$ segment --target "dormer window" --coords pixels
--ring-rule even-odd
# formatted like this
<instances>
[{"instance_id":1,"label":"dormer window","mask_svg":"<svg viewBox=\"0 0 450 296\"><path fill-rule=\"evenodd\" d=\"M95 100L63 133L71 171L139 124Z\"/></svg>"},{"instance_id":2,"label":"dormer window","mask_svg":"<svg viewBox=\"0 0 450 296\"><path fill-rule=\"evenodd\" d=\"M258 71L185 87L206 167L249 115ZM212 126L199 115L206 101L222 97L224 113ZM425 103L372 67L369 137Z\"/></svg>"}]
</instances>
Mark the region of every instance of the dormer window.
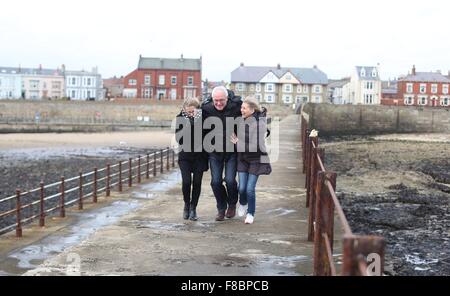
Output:
<instances>
[{"instance_id":1,"label":"dormer window","mask_svg":"<svg viewBox=\"0 0 450 296\"><path fill-rule=\"evenodd\" d=\"M361 77L365 77L366 74L364 68L363 70L362 68L360 73Z\"/></svg>"},{"instance_id":2,"label":"dormer window","mask_svg":"<svg viewBox=\"0 0 450 296\"><path fill-rule=\"evenodd\" d=\"M375 69L373 69L372 73L372 77L377 77L377 73Z\"/></svg>"}]
</instances>

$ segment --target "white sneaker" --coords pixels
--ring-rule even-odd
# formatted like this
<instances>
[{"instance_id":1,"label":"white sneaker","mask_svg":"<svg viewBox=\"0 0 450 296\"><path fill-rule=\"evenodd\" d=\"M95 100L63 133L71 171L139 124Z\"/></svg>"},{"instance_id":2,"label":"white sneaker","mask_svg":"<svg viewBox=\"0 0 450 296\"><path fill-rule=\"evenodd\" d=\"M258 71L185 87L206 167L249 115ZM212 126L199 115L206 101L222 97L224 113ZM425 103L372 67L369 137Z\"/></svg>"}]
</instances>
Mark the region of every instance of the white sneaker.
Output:
<instances>
[{"instance_id":1,"label":"white sneaker","mask_svg":"<svg viewBox=\"0 0 450 296\"><path fill-rule=\"evenodd\" d=\"M247 214L245 221L245 224L252 224L254 220L254 216L250 214Z\"/></svg>"},{"instance_id":2,"label":"white sneaker","mask_svg":"<svg viewBox=\"0 0 450 296\"><path fill-rule=\"evenodd\" d=\"M247 212L248 207L248 203L247 205L242 205L240 204L238 208L238 215L239 217L243 217Z\"/></svg>"}]
</instances>

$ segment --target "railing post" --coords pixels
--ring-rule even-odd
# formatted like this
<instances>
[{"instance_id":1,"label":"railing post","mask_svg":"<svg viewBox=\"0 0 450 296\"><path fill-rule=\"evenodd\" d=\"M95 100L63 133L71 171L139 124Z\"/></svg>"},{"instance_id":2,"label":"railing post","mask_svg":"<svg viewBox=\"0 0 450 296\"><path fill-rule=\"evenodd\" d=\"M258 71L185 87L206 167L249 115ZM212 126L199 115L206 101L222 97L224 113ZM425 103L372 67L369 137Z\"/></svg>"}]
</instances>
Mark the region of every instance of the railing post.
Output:
<instances>
[{"instance_id":1,"label":"railing post","mask_svg":"<svg viewBox=\"0 0 450 296\"><path fill-rule=\"evenodd\" d=\"M119 192L122 192L122 161L119 161L119 173L118 188Z\"/></svg>"},{"instance_id":2,"label":"railing post","mask_svg":"<svg viewBox=\"0 0 450 296\"><path fill-rule=\"evenodd\" d=\"M356 276L361 275L358 265L359 256L363 256L365 261L367 262L367 274L370 275L381 276L384 272L384 249L385 243L383 237L373 236L362 236L346 235L343 239L343 262L341 275L346 276Z\"/></svg>"},{"instance_id":3,"label":"railing post","mask_svg":"<svg viewBox=\"0 0 450 296\"><path fill-rule=\"evenodd\" d=\"M138 159L138 181L137 181L139 185L141 182L141 157L139 154Z\"/></svg>"},{"instance_id":4,"label":"railing post","mask_svg":"<svg viewBox=\"0 0 450 296\"><path fill-rule=\"evenodd\" d=\"M163 149L161 149L160 152L160 172L163 173L164 164L163 163Z\"/></svg>"},{"instance_id":5,"label":"railing post","mask_svg":"<svg viewBox=\"0 0 450 296\"><path fill-rule=\"evenodd\" d=\"M311 140L309 136L309 129L306 129L306 135L307 135L305 139L305 162L306 166L305 177L305 187L307 190L308 186L309 174L310 169L309 164L309 154L310 144ZM306 203L306 207L310 206L309 205L309 201L307 197Z\"/></svg>"},{"instance_id":6,"label":"railing post","mask_svg":"<svg viewBox=\"0 0 450 296\"><path fill-rule=\"evenodd\" d=\"M65 202L64 197L65 199L65 180L64 176L61 177L60 194L60 217L63 218L65 217Z\"/></svg>"},{"instance_id":7,"label":"railing post","mask_svg":"<svg viewBox=\"0 0 450 296\"><path fill-rule=\"evenodd\" d=\"M172 151L172 166L174 169L175 165L175 150L174 149L170 150Z\"/></svg>"},{"instance_id":8,"label":"railing post","mask_svg":"<svg viewBox=\"0 0 450 296\"><path fill-rule=\"evenodd\" d=\"M128 187L132 187L132 158L129 158L128 167L129 167L128 172Z\"/></svg>"},{"instance_id":9,"label":"railing post","mask_svg":"<svg viewBox=\"0 0 450 296\"><path fill-rule=\"evenodd\" d=\"M310 182L309 187L309 205L308 228L308 241L314 241L314 224L316 220L315 217L316 211L315 213L316 206L315 208L317 198L316 191L317 177L317 173L320 171L319 164L317 157L320 157L322 161L324 158L324 149L320 148L313 148L312 150Z\"/></svg>"},{"instance_id":10,"label":"railing post","mask_svg":"<svg viewBox=\"0 0 450 296\"><path fill-rule=\"evenodd\" d=\"M156 150L153 154L153 159L154 157L153 162L153 176L155 177L157 173L156 172L156 161L157 163Z\"/></svg>"},{"instance_id":11,"label":"railing post","mask_svg":"<svg viewBox=\"0 0 450 296\"><path fill-rule=\"evenodd\" d=\"M315 177L314 173L315 157L314 153L313 152L313 143L317 148L318 144L318 138L316 137L311 137L308 135L309 140L308 151L308 159L307 164L308 162L307 175L307 187L306 185L307 192L307 196L306 207L309 207L311 203L311 198L313 189L312 186L313 181Z\"/></svg>"},{"instance_id":12,"label":"railing post","mask_svg":"<svg viewBox=\"0 0 450 296\"><path fill-rule=\"evenodd\" d=\"M21 195L21 192L18 188L16 191L16 237L22 237L22 233L21 218L21 203L20 199Z\"/></svg>"},{"instance_id":13,"label":"railing post","mask_svg":"<svg viewBox=\"0 0 450 296\"><path fill-rule=\"evenodd\" d=\"M150 161L149 158L149 154L147 154L146 157L146 179L149 179L149 165Z\"/></svg>"},{"instance_id":14,"label":"railing post","mask_svg":"<svg viewBox=\"0 0 450 296\"><path fill-rule=\"evenodd\" d=\"M167 160L166 169L167 171L170 170L170 147L167 147Z\"/></svg>"},{"instance_id":15,"label":"railing post","mask_svg":"<svg viewBox=\"0 0 450 296\"><path fill-rule=\"evenodd\" d=\"M323 238L322 234L328 235L331 253L333 250L334 228L334 203L330 192L326 183L328 180L331 184L334 191L336 187L336 173L332 172L326 172L320 171L317 176L318 178L315 190L316 191L315 218L314 245L314 275L327 276L331 275L331 268L328 257L325 239Z\"/></svg>"},{"instance_id":16,"label":"railing post","mask_svg":"<svg viewBox=\"0 0 450 296\"><path fill-rule=\"evenodd\" d=\"M107 170L106 175L107 173L106 186L106 197L109 197L110 195L110 185L111 179L110 168L110 164L107 164Z\"/></svg>"},{"instance_id":17,"label":"railing post","mask_svg":"<svg viewBox=\"0 0 450 296\"><path fill-rule=\"evenodd\" d=\"M45 213L44 208L45 210L44 197L44 183L42 180L40 183L40 216L39 225L40 227L44 227L45 225Z\"/></svg>"},{"instance_id":18,"label":"railing post","mask_svg":"<svg viewBox=\"0 0 450 296\"><path fill-rule=\"evenodd\" d=\"M93 203L97 203L97 191L98 185L97 187L98 183L97 185L98 177L98 172L97 168L98 167L94 168L94 176L93 193Z\"/></svg>"},{"instance_id":19,"label":"railing post","mask_svg":"<svg viewBox=\"0 0 450 296\"><path fill-rule=\"evenodd\" d=\"M78 209L81 210L83 209L83 174L81 170L79 172L79 196L78 205Z\"/></svg>"}]
</instances>

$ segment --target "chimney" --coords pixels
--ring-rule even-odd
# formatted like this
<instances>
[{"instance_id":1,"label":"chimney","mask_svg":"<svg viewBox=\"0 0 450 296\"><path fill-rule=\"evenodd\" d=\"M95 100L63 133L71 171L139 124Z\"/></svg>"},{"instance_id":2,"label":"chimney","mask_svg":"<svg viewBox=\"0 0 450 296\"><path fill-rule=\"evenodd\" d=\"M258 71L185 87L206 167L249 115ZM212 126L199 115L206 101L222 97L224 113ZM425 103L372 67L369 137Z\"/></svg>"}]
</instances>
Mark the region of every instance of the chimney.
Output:
<instances>
[{"instance_id":1,"label":"chimney","mask_svg":"<svg viewBox=\"0 0 450 296\"><path fill-rule=\"evenodd\" d=\"M313 68L316 69L317 69L317 65L313 65Z\"/></svg>"},{"instance_id":2,"label":"chimney","mask_svg":"<svg viewBox=\"0 0 450 296\"><path fill-rule=\"evenodd\" d=\"M39 64L39 71L42 71L42 64Z\"/></svg>"},{"instance_id":3,"label":"chimney","mask_svg":"<svg viewBox=\"0 0 450 296\"><path fill-rule=\"evenodd\" d=\"M279 64L278 62L277 67L278 70L281 69L280 62Z\"/></svg>"},{"instance_id":4,"label":"chimney","mask_svg":"<svg viewBox=\"0 0 450 296\"><path fill-rule=\"evenodd\" d=\"M240 67L244 67L244 63L242 61L240 64Z\"/></svg>"},{"instance_id":5,"label":"chimney","mask_svg":"<svg viewBox=\"0 0 450 296\"><path fill-rule=\"evenodd\" d=\"M441 71L442 70L438 70L436 71L438 74L442 74Z\"/></svg>"},{"instance_id":6,"label":"chimney","mask_svg":"<svg viewBox=\"0 0 450 296\"><path fill-rule=\"evenodd\" d=\"M21 65L19 63L18 72L19 73L21 73Z\"/></svg>"},{"instance_id":7,"label":"chimney","mask_svg":"<svg viewBox=\"0 0 450 296\"><path fill-rule=\"evenodd\" d=\"M62 64L61 67L62 72L64 73L65 71L65 64Z\"/></svg>"},{"instance_id":8,"label":"chimney","mask_svg":"<svg viewBox=\"0 0 450 296\"><path fill-rule=\"evenodd\" d=\"M183 59L183 54L181 54L181 59L179 60L183 61L184 57Z\"/></svg>"},{"instance_id":9,"label":"chimney","mask_svg":"<svg viewBox=\"0 0 450 296\"><path fill-rule=\"evenodd\" d=\"M412 75L415 76L416 74L416 69L414 64L412 70Z\"/></svg>"}]
</instances>

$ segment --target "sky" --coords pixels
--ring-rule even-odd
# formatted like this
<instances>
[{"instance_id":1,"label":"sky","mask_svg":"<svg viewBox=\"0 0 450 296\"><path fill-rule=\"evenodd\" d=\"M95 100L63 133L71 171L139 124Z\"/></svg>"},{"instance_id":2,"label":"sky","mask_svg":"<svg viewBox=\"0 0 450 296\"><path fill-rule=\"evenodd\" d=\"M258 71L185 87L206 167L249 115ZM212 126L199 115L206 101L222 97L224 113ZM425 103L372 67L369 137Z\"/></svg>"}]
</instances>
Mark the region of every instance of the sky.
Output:
<instances>
[{"instance_id":1,"label":"sky","mask_svg":"<svg viewBox=\"0 0 450 296\"><path fill-rule=\"evenodd\" d=\"M311 0L307 1L295 0L229 0L225 1L187 0L155 1L79 0L75 1L31 0L4 0L0 5L0 66L36 67L40 64L45 68L56 68L63 64L70 70L90 70L96 65L104 78L126 75L136 69L140 54L145 57L179 58L182 53L185 58L203 58L203 78L211 81L230 80L230 73L243 62L247 66L275 66L279 63L283 67L312 67L316 65L332 79L350 76L355 65L372 66L379 64L382 79L391 79L408 73L415 64L417 71L441 71L446 74L450 69L450 3L444 0L370 0Z\"/></svg>"}]
</instances>

